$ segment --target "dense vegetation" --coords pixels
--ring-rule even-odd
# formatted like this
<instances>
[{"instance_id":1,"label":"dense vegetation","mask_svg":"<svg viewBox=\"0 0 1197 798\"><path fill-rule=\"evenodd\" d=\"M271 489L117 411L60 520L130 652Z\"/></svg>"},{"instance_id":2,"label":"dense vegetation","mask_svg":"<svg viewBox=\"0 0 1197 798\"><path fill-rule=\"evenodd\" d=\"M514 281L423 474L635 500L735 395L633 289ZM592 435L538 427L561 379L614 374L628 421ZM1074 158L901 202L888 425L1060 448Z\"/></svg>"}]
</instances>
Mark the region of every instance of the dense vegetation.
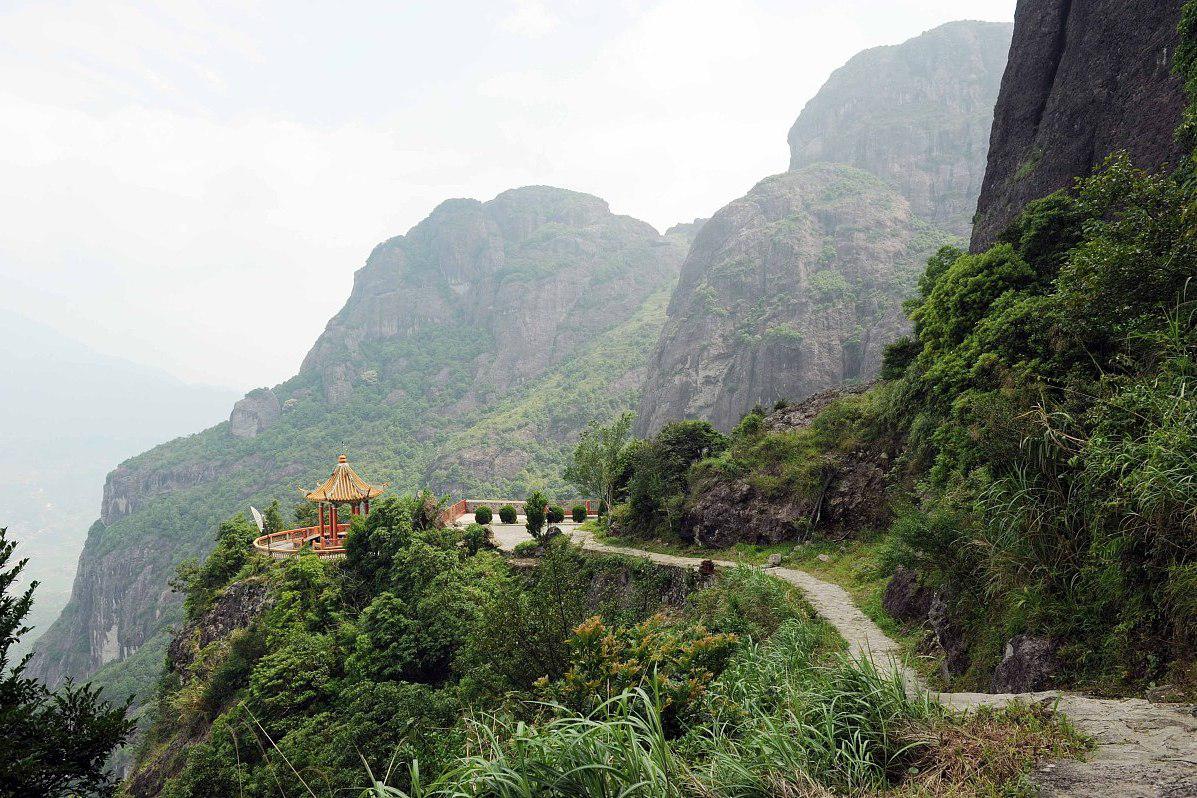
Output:
<instances>
[{"instance_id":1,"label":"dense vegetation","mask_svg":"<svg viewBox=\"0 0 1197 798\"><path fill-rule=\"evenodd\" d=\"M523 387L487 406L453 418L443 417L431 437L419 439L412 431L427 430L428 420L463 398L453 371L445 385L432 388L445 364L469 362L477 353L477 338L444 330L367 353L379 370L377 382L360 384L351 400L331 407L318 398L311 374L286 382L285 389L312 393L288 408L274 426L252 439L233 438L225 424L154 449L129 461L130 469L152 471L203 463L217 474L212 480L159 497L107 528L98 522L90 539L88 557L98 558L128 547L159 559L164 582L179 560L205 556L211 543L192 531L210 529L225 516L248 503L266 507L273 499L294 497L293 485L313 485L326 477L331 455L347 445L357 468L376 482L418 486L451 484L474 495L517 495L538 486L561 497L572 493L561 475L569 455L556 436L584 427L589 418L607 416L634 405L637 393L633 388L612 390L611 383L632 364L644 361L659 331L668 294L667 287L655 293L631 319L603 335L538 383ZM134 623L156 630L130 658L105 665L92 679L117 695L138 694L138 704L150 697L169 637L167 627L182 617L173 606L160 618L156 602L146 601L134 608ZM438 461L438 454L484 445L527 454L527 466L513 479L496 480ZM51 656L73 662L87 655L87 636L78 634L49 647ZM284 484L272 477L283 464L303 464ZM66 635L77 607L68 607L63 620L49 636ZM407 364L403 370L385 366L395 361Z\"/></svg>"},{"instance_id":2,"label":"dense vegetation","mask_svg":"<svg viewBox=\"0 0 1197 798\"><path fill-rule=\"evenodd\" d=\"M401 764L391 783L404 787L444 771L470 750L480 712L503 724L587 712L626 689L644 689L656 696L663 721L675 737L702 713L709 685L751 641L763 641L787 623L808 640L808 655L835 644L791 591L754 573L735 574L699 591L698 576L615 557L585 556L560 539L544 546L537 568L514 569L484 544L469 545L469 530L441 527L437 501L424 496L379 502L368 518L354 520L344 562L327 561L308 554L280 563L251 553L252 526L239 517L220 525L214 551L203 564L180 569L188 623L171 651L173 665L161 687L131 792L171 774L161 793L169 796L236 795L305 794L363 785L362 757L381 775L393 761ZM267 597L260 610L228 635L209 640L202 635L248 603L257 590ZM417 761L420 777L406 771Z\"/></svg>"},{"instance_id":3,"label":"dense vegetation","mask_svg":"<svg viewBox=\"0 0 1197 798\"><path fill-rule=\"evenodd\" d=\"M909 697L898 680L839 654L841 641L785 583L748 568L733 570L706 584L695 574L617 557L585 555L559 538L546 546L535 568L516 568L487 548L465 545L463 530L439 526L437 502L427 496L381 502L368 518L355 520L345 561L329 561L307 554L282 562L261 559L246 545L253 528L239 517L224 523L210 559L182 573L189 624L178 637L129 793L167 796L372 794L382 796L763 796L819 790L915 795L937 794L949 784L962 795L986 795L1017 782L1034 760L1081 751L1080 741L1044 711L1023 708L965 718L953 717L924 698ZM244 624L214 639L202 637L257 592L268 597ZM958 756L962 740L986 740L968 762Z\"/></svg>"},{"instance_id":4,"label":"dense vegetation","mask_svg":"<svg viewBox=\"0 0 1197 798\"><path fill-rule=\"evenodd\" d=\"M18 596L12 592L27 564L27 559L10 564L16 544L7 540L7 530L0 527L0 740L5 741L0 762L0 795L33 798L110 795L115 785L114 775L105 768L107 757L130 735L133 723L126 718L128 705L113 705L103 699L99 690L86 685L77 687L69 683L54 693L24 673L29 655L12 662L9 653L30 628L24 624L33 603L36 581Z\"/></svg>"},{"instance_id":5,"label":"dense vegetation","mask_svg":"<svg viewBox=\"0 0 1197 798\"><path fill-rule=\"evenodd\" d=\"M1033 203L991 249L973 255L945 247L929 262L910 310L915 332L888 349L884 384L868 394L836 402L804 430L764 431L760 411L747 415L721 455L700 459L672 441L677 425L624 450L628 470L616 529L668 538L679 509L710 480L743 478L762 498L818 494L836 453L900 443L903 454L892 474L901 489L885 563L914 566L927 586L944 591L972 656L967 682L985 686L1008 638L1027 631L1057 640L1067 681L1125 685L1190 681L1197 626L1197 404L1191 399L1197 386L1197 253L1190 214L1197 192L1188 168L1173 175L1147 175L1116 156L1074 188Z\"/></svg>"}]
</instances>

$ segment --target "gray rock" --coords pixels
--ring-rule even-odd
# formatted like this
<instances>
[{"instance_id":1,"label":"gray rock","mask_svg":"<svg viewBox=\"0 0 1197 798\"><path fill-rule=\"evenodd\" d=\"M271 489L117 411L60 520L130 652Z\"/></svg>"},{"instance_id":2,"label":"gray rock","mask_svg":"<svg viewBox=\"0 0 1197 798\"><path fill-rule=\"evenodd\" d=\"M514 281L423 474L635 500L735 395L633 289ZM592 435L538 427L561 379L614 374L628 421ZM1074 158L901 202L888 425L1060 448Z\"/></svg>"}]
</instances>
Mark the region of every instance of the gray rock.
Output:
<instances>
[{"instance_id":1,"label":"gray rock","mask_svg":"<svg viewBox=\"0 0 1197 798\"><path fill-rule=\"evenodd\" d=\"M266 388L254 389L235 404L230 415L230 433L240 438L253 438L269 427L281 414L282 406L274 392Z\"/></svg>"},{"instance_id":2,"label":"gray rock","mask_svg":"<svg viewBox=\"0 0 1197 798\"><path fill-rule=\"evenodd\" d=\"M1186 154L1172 135L1186 102L1180 79L1170 69L1178 41L1177 25L1182 4L1171 0L1091 0L1082 4L1065 0L1020 0L1016 10L1011 54L994 111L987 167L979 198L971 245L975 251L990 245L1029 201L1068 186L1115 150L1126 150L1135 164L1148 169L1167 163L1176 166Z\"/></svg>"},{"instance_id":3,"label":"gray rock","mask_svg":"<svg viewBox=\"0 0 1197 798\"><path fill-rule=\"evenodd\" d=\"M1014 637L1007 643L1003 660L995 670L992 686L993 693L1012 693L1033 692L1049 689L1059 669L1056 653L1059 645L1050 638L1023 634Z\"/></svg>"},{"instance_id":4,"label":"gray rock","mask_svg":"<svg viewBox=\"0 0 1197 798\"><path fill-rule=\"evenodd\" d=\"M882 607L893 618L910 623L920 623L926 621L932 598L932 591L918 583L917 573L906 566L899 566L886 586L882 600Z\"/></svg>"},{"instance_id":5,"label":"gray rock","mask_svg":"<svg viewBox=\"0 0 1197 798\"><path fill-rule=\"evenodd\" d=\"M782 563L782 554L772 554L768 556L766 563L766 567L779 567Z\"/></svg>"},{"instance_id":6,"label":"gray rock","mask_svg":"<svg viewBox=\"0 0 1197 798\"><path fill-rule=\"evenodd\" d=\"M821 562L827 563L831 561L831 557L826 554L820 554L815 558Z\"/></svg>"},{"instance_id":7,"label":"gray rock","mask_svg":"<svg viewBox=\"0 0 1197 798\"><path fill-rule=\"evenodd\" d=\"M908 199L915 214L963 238L968 236L985 168L993 110L1009 48L1012 28L1009 23L962 21L944 24L898 45L871 48L856 55L834 73L804 108L789 133L792 170L818 162L847 163L879 176Z\"/></svg>"},{"instance_id":8,"label":"gray rock","mask_svg":"<svg viewBox=\"0 0 1197 798\"><path fill-rule=\"evenodd\" d=\"M800 399L847 382L872 379L878 372L884 347L909 329L902 307L926 258L953 237L930 228L913 214L907 201L876 177L845 165L820 164L764 179L745 196L725 206L703 225L692 245L668 309L668 317L649 368L637 418L637 435L648 436L669 422L686 418L704 419L728 431L756 404L772 405L780 398Z\"/></svg>"},{"instance_id":9,"label":"gray rock","mask_svg":"<svg viewBox=\"0 0 1197 798\"><path fill-rule=\"evenodd\" d=\"M928 610L928 624L933 635L934 642L942 654L943 659L941 667L943 677L948 678L962 674L967 670L971 660L965 641L963 631L951 616L949 600L944 593L938 591L932 596Z\"/></svg>"}]
</instances>

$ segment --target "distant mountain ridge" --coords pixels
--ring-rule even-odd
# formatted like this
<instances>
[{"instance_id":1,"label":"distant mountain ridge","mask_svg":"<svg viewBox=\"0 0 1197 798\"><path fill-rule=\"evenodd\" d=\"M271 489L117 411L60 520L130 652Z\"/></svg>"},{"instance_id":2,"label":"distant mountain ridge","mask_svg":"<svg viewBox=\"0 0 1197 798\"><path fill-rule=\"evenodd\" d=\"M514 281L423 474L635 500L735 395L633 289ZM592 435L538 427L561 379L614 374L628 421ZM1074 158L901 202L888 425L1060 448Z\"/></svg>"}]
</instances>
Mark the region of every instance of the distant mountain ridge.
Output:
<instances>
[{"instance_id":1,"label":"distant mountain ridge","mask_svg":"<svg viewBox=\"0 0 1197 798\"><path fill-rule=\"evenodd\" d=\"M995 102L1012 35L1011 23L959 21L942 25L900 44L866 49L837 69L802 111L788 133L791 171L820 161L850 164L876 175L908 199L915 215L960 237L967 238L984 171Z\"/></svg>"},{"instance_id":2,"label":"distant mountain ridge","mask_svg":"<svg viewBox=\"0 0 1197 798\"><path fill-rule=\"evenodd\" d=\"M66 603L81 547L100 502L103 474L116 463L152 444L207 426L222 417L235 394L229 389L190 385L158 369L96 352L85 344L25 316L0 315L0 352L5 364L4 388L0 396L0 526L9 526L10 537L19 541L18 556L31 558L26 575L41 582L30 619L35 631L26 638L28 643L45 630Z\"/></svg>"}]
</instances>

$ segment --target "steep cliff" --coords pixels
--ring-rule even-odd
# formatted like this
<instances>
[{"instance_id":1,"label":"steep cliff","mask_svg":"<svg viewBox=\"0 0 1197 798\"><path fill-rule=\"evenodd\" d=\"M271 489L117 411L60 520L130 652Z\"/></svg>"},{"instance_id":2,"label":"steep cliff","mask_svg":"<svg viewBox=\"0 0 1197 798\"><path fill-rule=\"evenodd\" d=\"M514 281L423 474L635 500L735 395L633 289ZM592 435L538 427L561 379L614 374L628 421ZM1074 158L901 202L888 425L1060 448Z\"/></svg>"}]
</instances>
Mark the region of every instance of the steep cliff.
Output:
<instances>
[{"instance_id":1,"label":"steep cliff","mask_svg":"<svg viewBox=\"0 0 1197 798\"><path fill-rule=\"evenodd\" d=\"M876 376L883 347L898 337L908 324L900 308L927 256L951 238L917 218L904 198L870 174L848 166L823 164L767 178L746 195L721 209L704 225L693 243L668 309L668 319L651 362L637 421L638 435L653 433L670 420L700 417L727 431L754 405L789 397L801 398L831 386Z\"/></svg>"},{"instance_id":2,"label":"steep cliff","mask_svg":"<svg viewBox=\"0 0 1197 798\"><path fill-rule=\"evenodd\" d=\"M700 228L669 307L669 318L650 363L637 421L637 434L648 435L672 420L701 417L727 430L754 404L801 398L845 382L875 377L883 348L906 329L900 303L908 296L927 256L938 246L965 237L984 166L986 138L1011 30L1008 24L963 21L946 24L902 44L863 51L834 73L801 113L790 132L791 172L764 180L745 197L731 203Z\"/></svg>"},{"instance_id":3,"label":"steep cliff","mask_svg":"<svg viewBox=\"0 0 1197 798\"><path fill-rule=\"evenodd\" d=\"M33 671L52 682L101 670L98 679L127 686L131 671L155 678L168 625L178 619L178 603L167 584L178 561L208 551L215 523L235 512L279 498L288 510L299 487L323 478L336 454L346 450L363 473L405 491L425 486L435 491L524 492L532 482L564 492L559 476L568 441L589 421L635 406L646 360L663 322L665 296L676 277L691 232L682 230L663 236L643 222L613 214L599 198L554 188L531 187L505 192L489 202L450 199L408 233L379 245L356 275L352 295L307 355L297 376L278 386L254 391L234 407L229 422L151 450L123 463L106 480L101 517L89 534L69 605L38 646ZM515 453L511 458L492 457L499 450Z\"/></svg>"},{"instance_id":4,"label":"steep cliff","mask_svg":"<svg viewBox=\"0 0 1197 798\"><path fill-rule=\"evenodd\" d=\"M1104 0L1080 3L1069 0L1020 0L1017 6L1011 52L994 113L987 166L978 204L971 245L975 252L989 246L1028 202L1071 184L1073 178L1086 175L1112 151L1126 150L1137 167L1154 168L1166 163L1177 165L1183 155L1173 136L1185 101L1179 80L1172 74L1170 61L1178 42L1177 26L1181 4L1175 0L1143 0L1131 4Z\"/></svg>"},{"instance_id":5,"label":"steep cliff","mask_svg":"<svg viewBox=\"0 0 1197 798\"><path fill-rule=\"evenodd\" d=\"M859 53L833 73L814 98L809 101L789 132L791 171L820 161L851 164L878 176L908 199L915 214L961 237L967 237L984 170L993 109L1011 38L1010 23L959 21L943 25L898 45L873 48Z\"/></svg>"}]
</instances>

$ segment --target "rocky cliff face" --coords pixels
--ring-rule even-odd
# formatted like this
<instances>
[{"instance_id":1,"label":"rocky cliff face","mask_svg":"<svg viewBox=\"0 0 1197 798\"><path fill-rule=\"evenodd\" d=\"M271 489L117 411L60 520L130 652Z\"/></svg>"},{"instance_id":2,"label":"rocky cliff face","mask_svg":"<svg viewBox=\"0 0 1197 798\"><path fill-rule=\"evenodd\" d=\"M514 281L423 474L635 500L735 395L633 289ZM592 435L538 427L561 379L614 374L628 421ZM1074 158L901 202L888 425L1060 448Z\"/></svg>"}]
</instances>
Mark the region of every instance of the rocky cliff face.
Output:
<instances>
[{"instance_id":1,"label":"rocky cliff face","mask_svg":"<svg viewBox=\"0 0 1197 798\"><path fill-rule=\"evenodd\" d=\"M329 401L344 400L361 377L352 366L363 359L365 344L401 336L417 327L457 319L476 328L489 343L486 354L467 366L474 367L468 401L484 401L552 368L592 339L636 306L675 272L677 259L672 243L642 221L611 214L605 202L595 197L546 187L533 187L506 192L488 203L454 199L440 205L431 216L407 234L378 246L355 278L354 289L345 307L334 317L302 364L301 373L318 372ZM615 316L587 310L614 307Z\"/></svg>"},{"instance_id":2,"label":"rocky cliff face","mask_svg":"<svg viewBox=\"0 0 1197 798\"><path fill-rule=\"evenodd\" d=\"M664 318L664 296L674 281L692 231L688 227L663 236L643 222L614 214L596 197L546 186L507 191L489 202L450 199L408 233L379 245L356 275L352 295L307 355L298 376L276 387L253 391L235 405L228 422L155 448L120 465L106 480L101 519L90 532L68 607L39 643L31 671L51 682L90 675L103 665L132 658L125 667L155 678L168 625L178 616L178 598L167 586L178 561L207 552L216 523L236 512L280 498L286 511L296 499L295 488L324 479L336 455L346 450L363 473L402 492L425 486L437 491L526 491L531 480L558 473L569 441L588 421L634 406L645 362ZM516 452L515 457L489 457L492 451Z\"/></svg>"},{"instance_id":3,"label":"rocky cliff face","mask_svg":"<svg viewBox=\"0 0 1197 798\"><path fill-rule=\"evenodd\" d=\"M859 53L835 72L802 111L790 131L791 171L818 162L838 162L852 165L878 176L908 199L915 214L963 238L967 237L983 175L993 110L1010 43L1011 25L1004 23L961 21L943 25L899 45L873 48Z\"/></svg>"},{"instance_id":4,"label":"rocky cliff face","mask_svg":"<svg viewBox=\"0 0 1197 798\"><path fill-rule=\"evenodd\" d=\"M1070 0L1020 0L1017 6L1011 51L994 114L988 159L972 237L973 250L989 246L1028 202L1071 184L1073 178L1086 174L1112 152L1125 149L1136 165L1149 168L1178 163L1182 154L1173 137L1185 101L1180 82L1171 72L1171 58L1178 41L1177 27L1181 4L1175 0L1142 0L1133 4L1099 0L1081 3Z\"/></svg>"},{"instance_id":5,"label":"rocky cliff face","mask_svg":"<svg viewBox=\"0 0 1197 798\"><path fill-rule=\"evenodd\" d=\"M938 246L966 235L984 167L986 141L1012 27L1003 23L951 22L900 45L866 50L837 70L803 110L790 132L791 172L764 180L747 196L729 204L699 229L669 309L669 318L650 364L637 422L637 434L648 435L674 419L703 418L727 430L754 404L804 397L842 383L876 376L883 348L906 329L900 303L910 292L926 257Z\"/></svg>"},{"instance_id":6,"label":"rocky cliff face","mask_svg":"<svg viewBox=\"0 0 1197 798\"><path fill-rule=\"evenodd\" d=\"M671 420L700 417L727 431L757 403L770 404L781 398L800 398L847 381L870 379L878 371L883 347L901 334L907 323L900 307L928 255L949 238L915 216L906 200L876 177L848 166L822 164L765 179L748 194L720 210L704 225L694 241L668 309L668 319L650 365L637 422L638 434L651 434Z\"/></svg>"}]
</instances>

